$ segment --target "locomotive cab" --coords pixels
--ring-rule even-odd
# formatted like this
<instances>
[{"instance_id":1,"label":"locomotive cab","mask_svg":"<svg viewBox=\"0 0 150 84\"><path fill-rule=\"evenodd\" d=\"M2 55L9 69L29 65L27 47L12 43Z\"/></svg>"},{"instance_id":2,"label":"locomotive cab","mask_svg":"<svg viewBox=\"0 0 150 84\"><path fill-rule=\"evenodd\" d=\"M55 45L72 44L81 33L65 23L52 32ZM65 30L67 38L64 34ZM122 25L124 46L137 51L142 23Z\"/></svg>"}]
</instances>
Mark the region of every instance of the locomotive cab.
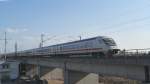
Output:
<instances>
[{"instance_id":1,"label":"locomotive cab","mask_svg":"<svg viewBox=\"0 0 150 84\"><path fill-rule=\"evenodd\" d=\"M107 54L113 54L111 55L118 53L119 49L117 48L117 44L115 42L112 38L102 38L102 39L104 43L107 48L106 47L107 51Z\"/></svg>"}]
</instances>

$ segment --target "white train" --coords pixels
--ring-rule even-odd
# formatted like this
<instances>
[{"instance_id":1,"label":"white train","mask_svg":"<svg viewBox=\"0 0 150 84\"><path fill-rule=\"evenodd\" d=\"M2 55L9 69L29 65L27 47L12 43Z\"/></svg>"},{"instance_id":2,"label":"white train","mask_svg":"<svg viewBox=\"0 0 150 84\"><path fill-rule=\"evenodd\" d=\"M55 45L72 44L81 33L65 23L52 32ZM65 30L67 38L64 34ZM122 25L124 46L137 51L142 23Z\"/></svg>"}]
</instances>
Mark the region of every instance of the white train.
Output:
<instances>
[{"instance_id":1,"label":"white train","mask_svg":"<svg viewBox=\"0 0 150 84\"><path fill-rule=\"evenodd\" d=\"M16 54L19 56L28 56L32 55L39 56L37 55L41 56L43 55L52 56L63 56L61 57L68 56L66 57L71 56L75 56L90 55L95 57L112 56L114 54L115 54L120 50L117 47L117 46L114 40L111 38L104 36L100 36L96 37L87 39L80 40L66 43L54 45L40 48L33 49L29 50L21 51Z\"/></svg>"}]
</instances>

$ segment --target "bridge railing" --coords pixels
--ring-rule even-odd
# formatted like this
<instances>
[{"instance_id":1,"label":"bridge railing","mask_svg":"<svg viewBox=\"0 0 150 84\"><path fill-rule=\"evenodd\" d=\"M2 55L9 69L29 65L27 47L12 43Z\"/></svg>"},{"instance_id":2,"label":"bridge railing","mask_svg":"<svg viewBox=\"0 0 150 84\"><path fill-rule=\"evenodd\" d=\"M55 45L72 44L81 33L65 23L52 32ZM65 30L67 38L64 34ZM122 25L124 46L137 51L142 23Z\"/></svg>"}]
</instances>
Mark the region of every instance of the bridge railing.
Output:
<instances>
[{"instance_id":1,"label":"bridge railing","mask_svg":"<svg viewBox=\"0 0 150 84\"><path fill-rule=\"evenodd\" d=\"M123 56L126 57L134 57L137 56L137 57L141 56L139 57L144 56L150 57L150 48L147 48L143 49L126 49L122 50L117 54L113 57L119 57L117 56L121 57ZM23 56L21 57L26 56L35 56L33 57L37 56L35 57L40 56L50 56L50 53L46 53L40 52L36 53L38 52L32 52L28 53L15 53L11 54L13 53L7 54L8 57L12 57L16 56L20 57ZM0 54L0 59L4 58L4 54L2 54L1 56Z\"/></svg>"},{"instance_id":2,"label":"bridge railing","mask_svg":"<svg viewBox=\"0 0 150 84\"><path fill-rule=\"evenodd\" d=\"M122 50L117 54L120 56L149 56L150 54L150 48L147 48L143 49L131 49L125 50L127 49Z\"/></svg>"}]
</instances>

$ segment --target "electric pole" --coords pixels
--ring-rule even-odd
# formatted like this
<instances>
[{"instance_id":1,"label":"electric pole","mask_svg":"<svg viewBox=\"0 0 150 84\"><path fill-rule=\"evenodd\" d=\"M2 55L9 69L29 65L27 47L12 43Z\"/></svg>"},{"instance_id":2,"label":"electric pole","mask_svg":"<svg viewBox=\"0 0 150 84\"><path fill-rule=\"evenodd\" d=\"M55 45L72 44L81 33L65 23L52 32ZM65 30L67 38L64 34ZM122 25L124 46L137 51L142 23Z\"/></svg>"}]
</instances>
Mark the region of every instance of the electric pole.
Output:
<instances>
[{"instance_id":1,"label":"electric pole","mask_svg":"<svg viewBox=\"0 0 150 84\"><path fill-rule=\"evenodd\" d=\"M41 34L41 39L40 48L44 47L43 46L44 40L44 34Z\"/></svg>"},{"instance_id":2,"label":"electric pole","mask_svg":"<svg viewBox=\"0 0 150 84\"><path fill-rule=\"evenodd\" d=\"M14 48L15 46L15 56L17 56L18 46L17 42L16 41Z\"/></svg>"},{"instance_id":3,"label":"electric pole","mask_svg":"<svg viewBox=\"0 0 150 84\"><path fill-rule=\"evenodd\" d=\"M44 45L44 43L56 37L57 36L52 36L52 37L44 39L44 36L46 35L42 34L41 33L41 38L40 47L41 49Z\"/></svg>"},{"instance_id":4,"label":"electric pole","mask_svg":"<svg viewBox=\"0 0 150 84\"><path fill-rule=\"evenodd\" d=\"M5 31L5 36L4 41L5 39L5 43L4 56L4 60L7 60L7 54L6 56L7 50L7 33Z\"/></svg>"},{"instance_id":5,"label":"electric pole","mask_svg":"<svg viewBox=\"0 0 150 84\"><path fill-rule=\"evenodd\" d=\"M0 40L4 40L4 60L7 60L7 45L8 41L7 36L7 32L5 32L4 35L4 39L0 39Z\"/></svg>"},{"instance_id":6,"label":"electric pole","mask_svg":"<svg viewBox=\"0 0 150 84\"><path fill-rule=\"evenodd\" d=\"M40 61L40 58L38 56L37 61L37 74L40 79L40 66L38 62ZM43 48L44 38L44 34L41 34L41 39L40 46L38 47ZM42 52L41 54L43 54Z\"/></svg>"},{"instance_id":7,"label":"electric pole","mask_svg":"<svg viewBox=\"0 0 150 84\"><path fill-rule=\"evenodd\" d=\"M79 36L79 39L82 40L82 38L83 37Z\"/></svg>"}]
</instances>

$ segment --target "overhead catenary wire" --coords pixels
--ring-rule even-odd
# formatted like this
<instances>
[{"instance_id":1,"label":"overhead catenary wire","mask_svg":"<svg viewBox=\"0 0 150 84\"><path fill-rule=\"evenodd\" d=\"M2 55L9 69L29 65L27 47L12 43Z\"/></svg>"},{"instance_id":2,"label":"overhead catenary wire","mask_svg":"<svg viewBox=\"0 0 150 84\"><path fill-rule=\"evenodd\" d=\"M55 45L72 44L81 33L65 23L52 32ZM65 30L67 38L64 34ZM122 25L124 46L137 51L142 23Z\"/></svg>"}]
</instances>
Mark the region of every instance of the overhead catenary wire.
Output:
<instances>
[{"instance_id":1,"label":"overhead catenary wire","mask_svg":"<svg viewBox=\"0 0 150 84\"><path fill-rule=\"evenodd\" d=\"M112 34L120 32L124 30L126 31L127 28L130 28L128 27L121 27L124 26L129 25L134 23L141 22L146 20L150 20L150 16L148 16L146 17L137 19L131 20L127 22L120 23L112 26L102 28L105 32L106 30L105 34ZM116 29L116 30L115 31L115 29Z\"/></svg>"},{"instance_id":2,"label":"overhead catenary wire","mask_svg":"<svg viewBox=\"0 0 150 84\"><path fill-rule=\"evenodd\" d=\"M125 22L114 25L107 27L102 28L104 29L114 28L118 27L130 24L142 21L150 19L150 16L145 17L132 20Z\"/></svg>"},{"instance_id":3,"label":"overhead catenary wire","mask_svg":"<svg viewBox=\"0 0 150 84\"><path fill-rule=\"evenodd\" d=\"M131 24L138 22L139 22L150 19L150 16L146 16L146 17L139 18L130 20L125 22L123 22L109 26L107 26L100 29L107 30L112 29L120 27ZM123 13L118 15L119 16L116 16L121 18L123 16L127 15L129 13L134 12L132 11L136 12L137 10L145 8L146 7L139 7L137 8L133 9L135 10L130 11L132 10L129 11L131 12L127 11ZM149 7L150 7L150 4L146 5ZM123 29L125 28L120 28L120 30Z\"/></svg>"}]
</instances>

